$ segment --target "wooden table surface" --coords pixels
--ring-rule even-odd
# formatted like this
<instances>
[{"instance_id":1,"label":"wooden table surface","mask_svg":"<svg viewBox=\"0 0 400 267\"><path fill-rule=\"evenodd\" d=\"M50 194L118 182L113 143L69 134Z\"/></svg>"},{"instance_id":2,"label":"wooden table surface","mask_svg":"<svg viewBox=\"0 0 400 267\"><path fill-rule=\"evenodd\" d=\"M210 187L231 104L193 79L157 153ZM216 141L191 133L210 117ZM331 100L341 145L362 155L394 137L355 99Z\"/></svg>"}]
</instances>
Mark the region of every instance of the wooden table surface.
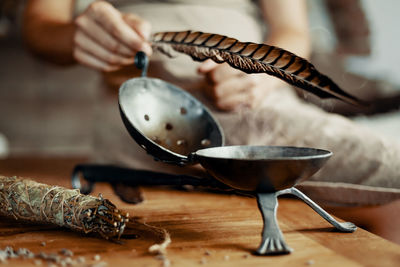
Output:
<instances>
[{"instance_id":1,"label":"wooden table surface","mask_svg":"<svg viewBox=\"0 0 400 267\"><path fill-rule=\"evenodd\" d=\"M109 198L117 206L151 225L163 228L169 231L172 241L166 252L172 266L347 266L400 266L400 246L360 229L353 233L339 233L334 231L332 227L302 202L294 199L280 199L278 214L279 223L287 242L294 250L293 254L281 256L257 256L252 254L261 240L262 219L257 207L255 199L242 196L204 192L190 192L161 188L144 188L145 201L137 206L124 203L116 196L107 184L96 185L94 194L102 193L105 198ZM157 241L156 235L142 234L136 239L125 239L122 245L91 236L87 237L82 234L54 227L27 224L0 217L0 250L7 246L12 246L16 249L27 248L34 252L56 253L65 248L72 250L75 258L81 256L86 258L85 266L97 262L92 259L97 254L110 266L162 266L163 261L148 252L148 248ZM16 158L0 161L0 174L23 176L42 182L70 187L69 175L75 163L81 163L84 159L34 158ZM30 259L10 259L7 266L34 266L34 261ZM46 242L45 247L40 244Z\"/></svg>"}]
</instances>

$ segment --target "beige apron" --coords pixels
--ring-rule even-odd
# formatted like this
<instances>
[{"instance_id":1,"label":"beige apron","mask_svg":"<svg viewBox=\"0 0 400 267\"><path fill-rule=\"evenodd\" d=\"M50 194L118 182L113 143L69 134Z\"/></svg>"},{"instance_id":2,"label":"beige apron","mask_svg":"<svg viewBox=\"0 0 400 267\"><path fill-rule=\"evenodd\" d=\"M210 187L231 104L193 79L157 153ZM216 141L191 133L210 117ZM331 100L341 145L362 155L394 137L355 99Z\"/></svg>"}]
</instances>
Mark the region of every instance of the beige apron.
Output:
<instances>
[{"instance_id":1,"label":"beige apron","mask_svg":"<svg viewBox=\"0 0 400 267\"><path fill-rule=\"evenodd\" d=\"M262 107L256 110L243 110L232 113L216 111L200 93L203 80L196 72L199 63L194 62L187 56L181 55L171 60L163 55L155 54L150 63L150 76L158 77L186 89L212 109L214 114L223 127L227 145L260 145L305 146L332 150L335 154L320 171L310 179L298 186L314 200L328 204L357 205L380 204L391 201L400 197L400 144L376 135L341 116L327 113L316 107L306 103L297 97L288 86L272 93L265 99ZM263 38L263 28L252 1L233 1L182 1L169 1L160 3L139 1L123 1L120 9L124 12L132 12L151 22L154 32L161 31L197 30L228 35L243 41L261 42ZM96 162L113 163L140 169L177 173L205 175L201 168L176 167L153 161L132 139L125 129L119 116L117 98L107 98L99 105L98 116L98 126L95 131Z\"/></svg>"}]
</instances>

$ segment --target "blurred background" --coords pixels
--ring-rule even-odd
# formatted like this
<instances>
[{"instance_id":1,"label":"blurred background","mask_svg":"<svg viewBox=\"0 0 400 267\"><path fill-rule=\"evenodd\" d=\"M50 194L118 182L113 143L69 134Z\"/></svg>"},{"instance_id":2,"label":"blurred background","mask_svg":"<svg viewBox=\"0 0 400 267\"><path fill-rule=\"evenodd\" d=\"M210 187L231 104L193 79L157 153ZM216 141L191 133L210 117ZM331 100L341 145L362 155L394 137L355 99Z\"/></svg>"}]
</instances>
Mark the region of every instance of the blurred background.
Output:
<instances>
[{"instance_id":1,"label":"blurred background","mask_svg":"<svg viewBox=\"0 0 400 267\"><path fill-rule=\"evenodd\" d=\"M65 67L53 65L36 58L25 49L21 34L21 24L24 0L0 0L0 157L31 155L46 156L60 155L65 156L73 155L88 156L92 153L92 125L94 118L94 105L103 95L98 85L101 77L98 73L78 65ZM398 61L400 57L400 38L398 33L400 2L396 0L309 0L310 28L313 39L313 52L312 63L338 83L341 87L366 100L374 100L377 104L362 112L341 104L329 105L323 104L322 107L332 112L337 112L349 117L353 120L400 143L400 65Z\"/></svg>"}]
</instances>

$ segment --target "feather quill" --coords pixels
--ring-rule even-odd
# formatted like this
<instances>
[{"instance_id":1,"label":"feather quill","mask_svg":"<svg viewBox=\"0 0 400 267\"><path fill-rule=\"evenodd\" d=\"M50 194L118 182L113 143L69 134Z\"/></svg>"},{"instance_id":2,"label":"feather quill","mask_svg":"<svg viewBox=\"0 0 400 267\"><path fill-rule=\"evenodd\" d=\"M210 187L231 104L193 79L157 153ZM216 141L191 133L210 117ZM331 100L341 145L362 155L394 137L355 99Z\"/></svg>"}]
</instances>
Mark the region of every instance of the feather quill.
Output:
<instances>
[{"instance_id":1,"label":"feather quill","mask_svg":"<svg viewBox=\"0 0 400 267\"><path fill-rule=\"evenodd\" d=\"M180 32L163 32L155 33L152 38L152 45L154 49L171 56L167 49L173 48L173 50L187 54L197 61L203 61L207 59L211 59L218 63L227 63L234 68L238 69L247 73L266 73L281 79L291 84L316 95L321 98L336 98L348 103L359 106L364 104L362 101L344 91L328 77L320 72L310 63L305 59L281 48L264 44L259 44L248 42L241 42L233 38L217 34L188 31Z\"/></svg>"}]
</instances>

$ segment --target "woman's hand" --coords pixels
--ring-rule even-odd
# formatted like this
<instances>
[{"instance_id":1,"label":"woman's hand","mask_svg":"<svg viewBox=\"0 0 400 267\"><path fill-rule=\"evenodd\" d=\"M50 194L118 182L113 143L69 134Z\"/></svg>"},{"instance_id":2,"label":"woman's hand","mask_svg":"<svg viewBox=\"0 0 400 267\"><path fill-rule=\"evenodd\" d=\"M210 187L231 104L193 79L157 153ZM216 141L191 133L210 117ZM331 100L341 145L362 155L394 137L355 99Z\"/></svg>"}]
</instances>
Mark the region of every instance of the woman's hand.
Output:
<instances>
[{"instance_id":1,"label":"woman's hand","mask_svg":"<svg viewBox=\"0 0 400 267\"><path fill-rule=\"evenodd\" d=\"M79 62L85 65L99 70L108 72L117 70L123 66L133 64L135 55L137 51L144 51L147 55L151 55L152 51L151 47L147 40L150 36L151 30L150 24L134 14L122 14L109 3L102 1L96 1L90 5L88 9L81 15L75 19L76 30L74 36L74 46L73 50L74 58Z\"/></svg>"},{"instance_id":2,"label":"woman's hand","mask_svg":"<svg viewBox=\"0 0 400 267\"><path fill-rule=\"evenodd\" d=\"M214 104L216 108L226 111L233 111L243 107L256 108L261 105L268 93L280 86L283 82L274 77L264 74L247 74L231 67L226 63L222 64L218 64L210 60L206 60L198 69L199 73L205 74L208 84L204 89L204 93Z\"/></svg>"}]
</instances>

